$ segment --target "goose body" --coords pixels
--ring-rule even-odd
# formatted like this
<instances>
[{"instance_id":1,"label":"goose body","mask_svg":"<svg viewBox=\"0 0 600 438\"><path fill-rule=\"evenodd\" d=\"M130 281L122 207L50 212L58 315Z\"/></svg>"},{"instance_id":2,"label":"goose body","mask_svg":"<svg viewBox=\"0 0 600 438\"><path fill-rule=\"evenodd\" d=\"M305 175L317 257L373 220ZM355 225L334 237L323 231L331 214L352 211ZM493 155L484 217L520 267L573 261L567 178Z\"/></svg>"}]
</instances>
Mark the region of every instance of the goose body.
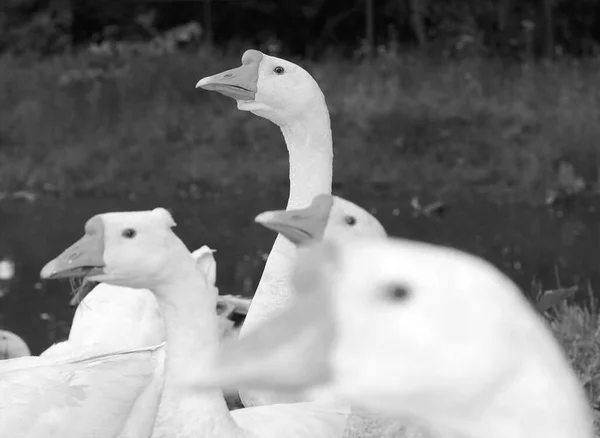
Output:
<instances>
[{"instance_id":1,"label":"goose body","mask_svg":"<svg viewBox=\"0 0 600 438\"><path fill-rule=\"evenodd\" d=\"M417 419L445 436L503 438L590 438L594 436L591 411L583 389L560 346L543 320L528 303L516 285L489 263L477 257L454 249L400 239L353 238L332 240L303 251L295 268L296 301L294 305L247 338L229 344L214 365L214 372L204 377L205 384L226 386L249 385L259 388L295 390L304 389L332 394L334 399L343 400L377 413L402 419ZM301 321L310 316L312 320L312 333ZM296 357L309 358L298 367Z\"/></svg>"},{"instance_id":2,"label":"goose body","mask_svg":"<svg viewBox=\"0 0 600 438\"><path fill-rule=\"evenodd\" d=\"M154 436L185 438L206 437L338 437L342 436L348 413L348 407L313 403L266 406L229 412L220 390L202 392L189 389L186 384L190 376L208 368L213 361L218 347L217 315L214 311L218 292L215 286L216 264L210 249L206 247L196 262L185 246L171 230L175 224L167 210L159 208L151 211L112 213L95 216L87 222L85 236L44 267L41 274L42 278L54 278L80 276L117 286L151 290L155 297L164 321L166 338L165 381L157 421L162 427L154 432ZM73 261L73 253L82 254Z\"/></svg>"},{"instance_id":3,"label":"goose body","mask_svg":"<svg viewBox=\"0 0 600 438\"><path fill-rule=\"evenodd\" d=\"M138 350L98 355L91 355L84 347L76 354L61 358L26 357L3 361L0 365L0 436L18 438L90 438L142 436L149 436L153 427L154 415L138 415L136 408L151 382L157 378L163 359L162 345Z\"/></svg>"},{"instance_id":4,"label":"goose body","mask_svg":"<svg viewBox=\"0 0 600 438\"><path fill-rule=\"evenodd\" d=\"M77 351L83 346L97 354L115 351L126 351L161 344L164 340L164 329L161 315L153 295L146 289L126 288L100 283L87 293L76 310L67 340L53 345L43 352L40 356L47 357L61 357L72 351Z\"/></svg>"},{"instance_id":5,"label":"goose body","mask_svg":"<svg viewBox=\"0 0 600 438\"><path fill-rule=\"evenodd\" d=\"M155 303L152 308L153 297L149 291L129 289L100 284L89 293L76 311L68 340L52 345L38 357L26 357L0 362L0 436L31 438L45 437L86 438L151 436L162 390L164 359L162 321Z\"/></svg>"},{"instance_id":6,"label":"goose body","mask_svg":"<svg viewBox=\"0 0 600 438\"><path fill-rule=\"evenodd\" d=\"M280 127L289 153L289 172L290 188L287 209L294 209L307 206L317 194L331 194L333 157L332 139L329 112L322 92L316 82L308 72L299 66L286 60L264 54L256 50L247 50L242 57L242 66L199 80L197 87L218 92L236 100L238 109L250 112L271 121ZM296 250L294 245L282 236L278 236L271 250L262 275L240 332L240 336L245 336L264 321L288 304L292 296L290 273ZM239 395L246 407L289 401L297 401L302 399L267 392L241 390Z\"/></svg>"},{"instance_id":7,"label":"goose body","mask_svg":"<svg viewBox=\"0 0 600 438\"><path fill-rule=\"evenodd\" d=\"M153 295L146 289L127 288L100 283L87 293L77 307L67 340L52 345L39 356L46 359L63 360L85 351L91 355L109 355L116 352L146 351L164 343L164 329L161 315ZM161 345L153 360L147 363L139 371L152 372L139 381L140 387L133 406L127 413L123 436L150 436L155 428L161 425L156 423L164 382L164 349ZM105 394L110 396L131 398L134 394L128 387L116 388L111 392L108 388ZM126 372L137 373L136 363L124 363L120 365L129 368ZM113 372L117 374L123 371L116 362Z\"/></svg>"}]
</instances>

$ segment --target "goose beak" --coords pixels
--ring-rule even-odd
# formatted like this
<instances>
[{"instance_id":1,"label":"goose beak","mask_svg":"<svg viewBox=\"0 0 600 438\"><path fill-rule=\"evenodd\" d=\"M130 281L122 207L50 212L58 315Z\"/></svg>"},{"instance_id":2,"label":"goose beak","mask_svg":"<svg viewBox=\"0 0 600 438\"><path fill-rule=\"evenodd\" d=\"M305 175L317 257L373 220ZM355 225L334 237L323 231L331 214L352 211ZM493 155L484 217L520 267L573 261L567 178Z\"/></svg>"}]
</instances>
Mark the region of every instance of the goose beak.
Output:
<instances>
[{"instance_id":1,"label":"goose beak","mask_svg":"<svg viewBox=\"0 0 600 438\"><path fill-rule=\"evenodd\" d=\"M293 304L269 321L258 327L239 340L231 340L224 343L212 369L200 379L190 383L187 387L202 390L220 388L227 392L239 389L241 387L294 393L311 391L331 385L333 381L331 354L336 335L330 295L326 289L329 278L330 259L324 259L321 244L315 248L301 249L305 253L299 254L294 279L297 295Z\"/></svg>"},{"instance_id":2,"label":"goose beak","mask_svg":"<svg viewBox=\"0 0 600 438\"><path fill-rule=\"evenodd\" d=\"M291 210L268 211L260 214L254 220L264 226L283 235L294 244L299 245L312 240L319 241L322 239L329 217L333 204L333 197L328 194L322 194L315 197L312 202L307 208Z\"/></svg>"},{"instance_id":3,"label":"goose beak","mask_svg":"<svg viewBox=\"0 0 600 438\"><path fill-rule=\"evenodd\" d=\"M226 391L235 390L240 387L247 387L265 390L273 390L297 392L328 382L331 373L328 361L328 352L332 339L332 332L330 318L314 293L297 300L291 309L287 309L267 323L257 328L241 339L228 341L224 343L213 369L199 382L195 382L194 386L205 389L218 387Z\"/></svg>"},{"instance_id":4,"label":"goose beak","mask_svg":"<svg viewBox=\"0 0 600 438\"><path fill-rule=\"evenodd\" d=\"M211 76L203 78L196 84L196 88L201 88L208 90L216 91L235 100L248 101L254 100L257 90L257 85L259 73L259 67L263 57L262 53L256 50L247 50L242 57L242 66Z\"/></svg>"},{"instance_id":5,"label":"goose beak","mask_svg":"<svg viewBox=\"0 0 600 438\"><path fill-rule=\"evenodd\" d=\"M103 259L104 249L104 231L102 219L99 217L94 217L87 222L86 229L86 234L79 240L54 259L47 263L40 272L41 279L49 279L79 277L88 277L104 273L105 264Z\"/></svg>"}]
</instances>

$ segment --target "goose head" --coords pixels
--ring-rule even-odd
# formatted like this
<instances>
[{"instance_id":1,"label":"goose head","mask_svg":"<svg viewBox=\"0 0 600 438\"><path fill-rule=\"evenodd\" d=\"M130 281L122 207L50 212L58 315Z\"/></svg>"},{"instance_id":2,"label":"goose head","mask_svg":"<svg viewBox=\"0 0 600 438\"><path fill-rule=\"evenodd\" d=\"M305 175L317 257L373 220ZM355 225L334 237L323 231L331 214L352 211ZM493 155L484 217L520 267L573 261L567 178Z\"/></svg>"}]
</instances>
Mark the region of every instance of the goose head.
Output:
<instances>
[{"instance_id":1,"label":"goose head","mask_svg":"<svg viewBox=\"0 0 600 438\"><path fill-rule=\"evenodd\" d=\"M302 209L280 210L263 212L256 217L255 221L267 228L280 233L293 243L299 245L309 242L320 241L324 238L336 236L346 237L361 236L386 236L386 231L377 219L361 207L343 198L328 194L321 194L314 197L310 205Z\"/></svg>"},{"instance_id":2,"label":"goose head","mask_svg":"<svg viewBox=\"0 0 600 438\"><path fill-rule=\"evenodd\" d=\"M300 249L295 269L294 282L297 298L292 306L239 341L226 344L212 374L208 375L202 386L241 387L295 391L308 388L386 415L415 417L468 437L487 436L568 436L591 437L589 409L583 392L558 343L512 281L486 261L458 250L399 239L337 238Z\"/></svg>"},{"instance_id":3,"label":"goose head","mask_svg":"<svg viewBox=\"0 0 600 438\"><path fill-rule=\"evenodd\" d=\"M201 267L210 280L214 280L213 250L207 247L202 248L191 255L181 240L171 230L176 224L168 211L162 207L147 211L105 213L97 215L87 221L84 236L56 258L45 265L40 274L42 279L81 277L94 281L132 288L150 289L172 279L175 271L180 272L184 269L196 269L196 265Z\"/></svg>"},{"instance_id":4,"label":"goose head","mask_svg":"<svg viewBox=\"0 0 600 438\"><path fill-rule=\"evenodd\" d=\"M259 116L270 120L278 125L282 125L291 120L302 119L319 107L324 105L324 97L317 83L308 72L301 67L291 62L251 49L243 53L241 66L215 75L203 78L196 84L196 88L215 91L236 100L238 108L243 111L249 111Z\"/></svg>"}]
</instances>

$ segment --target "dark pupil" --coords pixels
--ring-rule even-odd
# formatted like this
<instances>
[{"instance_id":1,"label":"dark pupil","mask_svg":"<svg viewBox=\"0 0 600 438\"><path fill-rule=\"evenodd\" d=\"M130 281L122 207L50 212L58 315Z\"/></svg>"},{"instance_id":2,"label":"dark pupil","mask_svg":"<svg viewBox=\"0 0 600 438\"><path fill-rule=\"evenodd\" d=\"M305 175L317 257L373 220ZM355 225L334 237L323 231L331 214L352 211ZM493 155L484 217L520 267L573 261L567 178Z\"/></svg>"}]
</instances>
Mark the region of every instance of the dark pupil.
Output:
<instances>
[{"instance_id":1,"label":"dark pupil","mask_svg":"<svg viewBox=\"0 0 600 438\"><path fill-rule=\"evenodd\" d=\"M284 71L283 67L279 66L278 65L275 69L275 72L278 74L282 74Z\"/></svg>"},{"instance_id":2,"label":"dark pupil","mask_svg":"<svg viewBox=\"0 0 600 438\"><path fill-rule=\"evenodd\" d=\"M351 226L355 225L356 223L356 218L352 216L346 216L345 219L346 223Z\"/></svg>"},{"instance_id":3,"label":"dark pupil","mask_svg":"<svg viewBox=\"0 0 600 438\"><path fill-rule=\"evenodd\" d=\"M389 287L389 289L388 293L390 297L391 298L396 301L401 301L407 299L409 296L409 289L404 286L398 285L394 285Z\"/></svg>"},{"instance_id":4,"label":"dark pupil","mask_svg":"<svg viewBox=\"0 0 600 438\"><path fill-rule=\"evenodd\" d=\"M127 238L132 238L136 235L135 230L131 229L127 229L122 232L123 236Z\"/></svg>"}]
</instances>

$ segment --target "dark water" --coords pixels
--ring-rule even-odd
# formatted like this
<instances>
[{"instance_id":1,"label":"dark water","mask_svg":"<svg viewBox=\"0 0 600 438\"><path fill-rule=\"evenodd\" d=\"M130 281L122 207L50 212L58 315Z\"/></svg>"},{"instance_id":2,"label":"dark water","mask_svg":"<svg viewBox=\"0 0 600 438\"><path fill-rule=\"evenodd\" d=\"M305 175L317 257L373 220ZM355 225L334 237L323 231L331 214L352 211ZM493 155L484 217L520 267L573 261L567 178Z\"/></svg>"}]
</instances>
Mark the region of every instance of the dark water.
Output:
<instances>
[{"instance_id":1,"label":"dark water","mask_svg":"<svg viewBox=\"0 0 600 438\"><path fill-rule=\"evenodd\" d=\"M170 208L178 225L175 230L191 250L206 244L217 249L218 283L222 294L242 294L251 297L264 266L264 260L275 238L273 233L253 223L254 216L265 210L285 207L286 195L282 189L278 194L227 195L215 200L178 200L76 199L72 200L6 201L0 202L0 257L15 260L16 273L13 279L0 285L5 294L0 300L0 326L22 336L35 354L67 336L74 309L69 308L70 286L66 281L40 282L38 278L41 267L82 235L84 222L94 214L111 211L147 209L161 206ZM498 206L482 200L450 203L443 217L416 216L409 204L410 197L348 193L341 195L372 211L392 235L449 245L478 254L491 261L507 273L528 293L532 290L532 280L540 281L545 289L570 286L574 284L598 286L600 279L598 256L600 250L599 239L600 209L595 200L583 202L558 216L546 208L523 205ZM584 300L587 296L582 292L577 299Z\"/></svg>"}]
</instances>

